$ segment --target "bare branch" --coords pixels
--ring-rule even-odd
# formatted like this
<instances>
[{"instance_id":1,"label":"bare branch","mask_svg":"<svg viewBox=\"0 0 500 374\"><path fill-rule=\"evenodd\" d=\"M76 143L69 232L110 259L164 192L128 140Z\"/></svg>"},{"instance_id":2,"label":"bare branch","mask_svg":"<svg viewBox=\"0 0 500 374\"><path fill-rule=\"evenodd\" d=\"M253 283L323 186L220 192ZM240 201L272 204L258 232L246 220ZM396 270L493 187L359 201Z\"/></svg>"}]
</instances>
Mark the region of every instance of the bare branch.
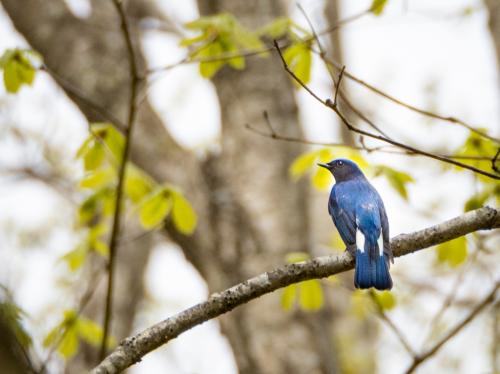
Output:
<instances>
[{"instance_id":1,"label":"bare branch","mask_svg":"<svg viewBox=\"0 0 500 374\"><path fill-rule=\"evenodd\" d=\"M414 350L409 343L402 332L395 324L385 313L382 308L377 301L374 291L370 289L370 296L375 305L377 309L379 316L386 325L391 329L398 339L402 345L413 358L417 355Z\"/></svg>"},{"instance_id":2,"label":"bare branch","mask_svg":"<svg viewBox=\"0 0 500 374\"><path fill-rule=\"evenodd\" d=\"M205 301L200 303L148 328L134 336L124 339L116 349L103 361L90 372L93 374L107 374L118 373L135 363L139 362L144 355L175 338L184 332L200 324L232 310L238 306L283 287L304 280L327 277L353 268L354 260L349 253L345 252L341 255L335 255L319 257L303 262L285 265L247 280L224 291L213 294ZM395 258L480 230L500 228L500 210L488 207L484 207L467 213L432 227L408 234L402 234L390 240Z\"/></svg>"},{"instance_id":3,"label":"bare branch","mask_svg":"<svg viewBox=\"0 0 500 374\"><path fill-rule=\"evenodd\" d=\"M113 3L119 15L121 23L121 27L127 50L130 70L130 87L129 110L126 127L124 129L124 136L125 140L122 158L119 160L118 181L116 189L115 210L113 218L112 229L110 237L109 250L108 277L105 308L103 334L99 356L101 360L105 357L108 338L111 328L111 321L113 296L114 271L116 260L116 256L120 233L121 211L122 205L121 203L125 178L126 164L129 156L132 134L137 112L137 94L140 77L136 61L136 57L126 15L120 0L113 0Z\"/></svg>"},{"instance_id":4,"label":"bare branch","mask_svg":"<svg viewBox=\"0 0 500 374\"><path fill-rule=\"evenodd\" d=\"M374 134L364 130L362 130L352 125L349 121L340 111L337 105L329 99L323 100L306 85L288 66L282 54L281 49L276 41L273 41L277 50L286 72L302 87L314 98L320 103L334 111L339 117L348 129L359 134L367 136L374 139L380 140L393 145L412 152L451 164L473 171L479 174L484 175L493 179L500 179L500 176L493 174L472 166L425 151L413 147L391 139L385 136Z\"/></svg>"},{"instance_id":5,"label":"bare branch","mask_svg":"<svg viewBox=\"0 0 500 374\"><path fill-rule=\"evenodd\" d=\"M396 154L410 156L419 156L419 154L417 153L399 149L396 147L391 145L372 147L368 147L362 140L360 146L359 146L336 142L325 142L310 140L299 137L292 137L279 134L275 132L267 133L248 124L245 124L245 128L261 136L270 138L281 141L301 143L302 144L319 146L330 147L346 147L370 153L375 152L391 154ZM488 161L492 158L485 156L476 156L474 155L470 156L466 155L462 156L458 155L440 154L438 156L450 159L463 160ZM269 118L265 121L270 123Z\"/></svg>"},{"instance_id":6,"label":"bare branch","mask_svg":"<svg viewBox=\"0 0 500 374\"><path fill-rule=\"evenodd\" d=\"M452 116L445 116L422 109L398 99L374 86L355 76L349 72L345 70L345 76L355 82L363 86L369 90L390 101L396 104L406 108L412 111L428 117L452 123L459 125L473 132L498 144L500 144L500 139L494 137L476 128L462 120ZM337 69L341 69L343 65L325 56L324 52L320 50L321 51L312 51L319 55L326 64L336 67Z\"/></svg>"},{"instance_id":7,"label":"bare branch","mask_svg":"<svg viewBox=\"0 0 500 374\"><path fill-rule=\"evenodd\" d=\"M413 362L410 367L406 370L405 374L410 374L414 372L422 363L432 356L438 352L440 348L452 338L466 326L487 306L494 301L495 297L497 291L500 286L500 280L495 283L492 289L488 294L470 313L464 320L459 323L452 329L439 341L432 347L424 353L419 355L415 357Z\"/></svg>"}]
</instances>

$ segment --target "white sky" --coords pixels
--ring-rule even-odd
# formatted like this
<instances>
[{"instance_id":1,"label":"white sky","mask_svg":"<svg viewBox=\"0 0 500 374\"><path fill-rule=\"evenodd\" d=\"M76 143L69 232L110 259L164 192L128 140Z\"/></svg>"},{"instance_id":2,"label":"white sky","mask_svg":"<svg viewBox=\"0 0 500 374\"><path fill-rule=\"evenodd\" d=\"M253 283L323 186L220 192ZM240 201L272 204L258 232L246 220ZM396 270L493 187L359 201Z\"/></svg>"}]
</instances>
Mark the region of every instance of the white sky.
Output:
<instances>
[{"instance_id":1,"label":"white sky","mask_svg":"<svg viewBox=\"0 0 500 374\"><path fill-rule=\"evenodd\" d=\"M410 103L425 107L431 105L440 113L461 118L500 135L499 78L493 47L487 28L487 14L479 0L428 0L408 1L407 10L401 1L391 0L382 17L366 17L342 30L347 69L359 77ZM66 268L56 260L77 242L71 226L73 210L69 203L38 182L15 182L4 177L0 183L0 282L15 289L17 300L30 316L29 327L39 337L57 322L62 309L73 306L57 280L67 277ZM63 148L68 167L77 177L80 172L71 157L87 133L84 117L47 76L39 73L33 88L24 88L15 96L6 94L0 84L0 166L15 167L27 160L38 161L35 146L32 152L21 152L5 135L2 127L13 126L42 134L42 138ZM461 213L464 202L475 188L473 178L466 172L443 171L440 164L432 160L382 155L368 155L369 162L387 164L410 172L417 180L409 187L410 201L405 203L381 178L373 182L385 200L391 224L392 235L417 230ZM218 104L212 84L198 76L197 65L185 65L157 77L150 91L152 103L181 144L198 150L213 147L220 129ZM146 279L147 292L154 301L146 305L136 322L139 330L207 297L206 286L179 251L169 246L160 246L153 253ZM219 335L217 322L211 322L187 332L165 347L149 355L132 369L132 373L236 373L236 368L226 340ZM386 102L364 91L356 90L352 95L386 130L397 138L427 147L438 146L451 151L463 142L468 133L446 123L430 121ZM437 358L422 368L422 373L440 371L440 357L455 356L467 346L467 357L455 373L486 372L489 368L484 339L485 323L477 320L447 346ZM311 139L329 141L335 137L331 124L337 120L303 91L297 93L307 136ZM143 36L144 50L151 67L172 63L185 56L176 38L163 33L150 31ZM427 294L410 314L405 307L391 314L397 324L403 326L411 342L418 348L426 330L421 325L440 304ZM405 284L398 284L398 274L406 274L416 280L425 280L434 255L429 251L397 260L393 269L396 297L407 297ZM380 373L400 373L408 364L408 358L390 332L383 329L379 350ZM23 250L15 234L6 229L10 225L29 230L57 221L58 228L39 246ZM193 1L159 1L162 8L180 24L198 16ZM0 54L4 49L25 45L4 13L0 11ZM312 87L323 96L328 97L329 82L323 68L315 60ZM315 22L322 23L322 1L310 0L300 2ZM479 278L470 280L460 291L461 296L473 296L487 291ZM367 8L370 1L345 1L342 15L347 16ZM86 0L71 0L72 9L83 18L90 10ZM435 282L444 290L450 289L449 277ZM297 22L306 24L293 6L292 13ZM446 316L452 322L464 314L453 312ZM475 11L467 16L460 16L467 6ZM421 214L432 206L432 214ZM196 102L197 111L192 110L192 102ZM470 341L482 342L471 347ZM61 297L68 301L61 306Z\"/></svg>"}]
</instances>

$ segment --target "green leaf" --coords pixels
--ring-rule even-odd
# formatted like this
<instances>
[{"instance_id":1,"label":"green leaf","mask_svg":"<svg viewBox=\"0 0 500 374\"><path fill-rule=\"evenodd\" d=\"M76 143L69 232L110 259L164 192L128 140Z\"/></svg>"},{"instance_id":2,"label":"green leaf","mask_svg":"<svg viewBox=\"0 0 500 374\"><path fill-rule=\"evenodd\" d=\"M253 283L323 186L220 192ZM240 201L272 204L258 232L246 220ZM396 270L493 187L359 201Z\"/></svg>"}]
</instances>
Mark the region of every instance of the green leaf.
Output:
<instances>
[{"instance_id":1,"label":"green leaf","mask_svg":"<svg viewBox=\"0 0 500 374\"><path fill-rule=\"evenodd\" d=\"M220 60L215 60L213 61L204 61L200 62L199 69L201 76L205 78L210 78L214 76L224 65L226 61ZM200 58L215 58L223 53L223 49L220 42L215 41L195 54L193 54L193 57Z\"/></svg>"},{"instance_id":2,"label":"green leaf","mask_svg":"<svg viewBox=\"0 0 500 374\"><path fill-rule=\"evenodd\" d=\"M22 50L16 49L14 50L7 50L0 59L0 67L3 68L3 76L4 82L7 92L12 93L16 93L23 84L30 85L33 83L35 75L35 70L29 57L28 56L28 52Z\"/></svg>"},{"instance_id":3,"label":"green leaf","mask_svg":"<svg viewBox=\"0 0 500 374\"><path fill-rule=\"evenodd\" d=\"M60 259L64 260L67 263L71 271L75 271L81 267L85 261L88 251L85 245L81 244L80 243L77 247L66 254Z\"/></svg>"},{"instance_id":4,"label":"green leaf","mask_svg":"<svg viewBox=\"0 0 500 374\"><path fill-rule=\"evenodd\" d=\"M57 350L63 357L67 359L73 356L77 352L79 345L78 336L78 332L74 324L67 327L63 334L62 338Z\"/></svg>"},{"instance_id":5,"label":"green leaf","mask_svg":"<svg viewBox=\"0 0 500 374\"><path fill-rule=\"evenodd\" d=\"M486 189L486 190L479 194L473 196L466 201L464 208L464 212L466 212L483 207L488 199L493 196L493 189Z\"/></svg>"},{"instance_id":6,"label":"green leaf","mask_svg":"<svg viewBox=\"0 0 500 374\"><path fill-rule=\"evenodd\" d=\"M400 196L406 200L408 200L408 195L406 185L409 183L414 182L414 179L408 174L386 166L379 165L375 167L375 174L378 175L383 174L381 175L385 176L391 186L398 192Z\"/></svg>"},{"instance_id":7,"label":"green leaf","mask_svg":"<svg viewBox=\"0 0 500 374\"><path fill-rule=\"evenodd\" d=\"M7 92L12 93L16 93L19 89L22 83L18 75L17 68L17 63L7 63L4 68L4 82Z\"/></svg>"},{"instance_id":8,"label":"green leaf","mask_svg":"<svg viewBox=\"0 0 500 374\"><path fill-rule=\"evenodd\" d=\"M159 225L166 217L172 207L172 199L166 188L160 188L145 197L141 205L139 215L141 225L146 229L151 229Z\"/></svg>"},{"instance_id":9,"label":"green leaf","mask_svg":"<svg viewBox=\"0 0 500 374\"><path fill-rule=\"evenodd\" d=\"M374 300L383 311L393 309L396 305L396 300L392 292L386 291L374 291Z\"/></svg>"},{"instance_id":10,"label":"green leaf","mask_svg":"<svg viewBox=\"0 0 500 374\"><path fill-rule=\"evenodd\" d=\"M93 250L97 253L106 258L108 258L109 254L109 248L108 244L100 240L93 243Z\"/></svg>"},{"instance_id":11,"label":"green leaf","mask_svg":"<svg viewBox=\"0 0 500 374\"><path fill-rule=\"evenodd\" d=\"M448 264L451 267L456 267L462 264L466 260L467 256L467 243L465 235L455 239L441 244L437 246L437 258L439 262Z\"/></svg>"},{"instance_id":12,"label":"green leaf","mask_svg":"<svg viewBox=\"0 0 500 374\"><path fill-rule=\"evenodd\" d=\"M180 193L176 191L171 191L171 195L173 200L172 215L172 219L175 226L178 231L186 235L192 234L196 226L197 222L197 216L194 210L188 200Z\"/></svg>"},{"instance_id":13,"label":"green leaf","mask_svg":"<svg viewBox=\"0 0 500 374\"><path fill-rule=\"evenodd\" d=\"M487 171L492 171L492 166L491 162L498 148L498 147L493 141L473 132L470 132L468 137L464 143L454 154L456 156L480 156L488 158L484 160L460 160L464 163L477 168ZM487 184L496 183L496 181L489 177L478 174L474 175L482 182ZM487 133L487 129L480 128L480 131ZM457 166L456 169L461 171L466 170ZM500 160L497 160L497 166L500 166Z\"/></svg>"},{"instance_id":14,"label":"green leaf","mask_svg":"<svg viewBox=\"0 0 500 374\"><path fill-rule=\"evenodd\" d=\"M179 45L182 47L188 47L194 44L196 44L203 41L208 41L206 40L210 39L211 33L206 31L199 35L195 37L182 39Z\"/></svg>"},{"instance_id":15,"label":"green leaf","mask_svg":"<svg viewBox=\"0 0 500 374\"><path fill-rule=\"evenodd\" d=\"M155 186L155 182L145 173L137 167L131 164L127 164L127 170L125 180L125 192L129 199L134 203L138 203L146 196L153 191L153 189Z\"/></svg>"},{"instance_id":16,"label":"green leaf","mask_svg":"<svg viewBox=\"0 0 500 374\"><path fill-rule=\"evenodd\" d=\"M323 290L322 292L320 281L316 279L313 279L298 283L299 291L299 303L302 309L309 311L313 311L317 310L321 308L323 304Z\"/></svg>"},{"instance_id":17,"label":"green leaf","mask_svg":"<svg viewBox=\"0 0 500 374\"><path fill-rule=\"evenodd\" d=\"M105 151L103 145L97 142L94 142L93 146L89 148L83 157L84 161L84 167L85 171L91 171L97 169L102 163L105 157Z\"/></svg>"},{"instance_id":18,"label":"green leaf","mask_svg":"<svg viewBox=\"0 0 500 374\"><path fill-rule=\"evenodd\" d=\"M83 340L90 344L94 346L99 346L102 340L103 335L103 331L100 325L93 321L84 317L80 317L78 320L76 328L77 328L78 334Z\"/></svg>"},{"instance_id":19,"label":"green leaf","mask_svg":"<svg viewBox=\"0 0 500 374\"><path fill-rule=\"evenodd\" d=\"M15 336L17 340L23 347L27 348L32 345L32 338L28 333L23 326L21 321L22 317L21 316L26 314L17 305L9 301L0 302L0 320L5 323L11 330Z\"/></svg>"},{"instance_id":20,"label":"green leaf","mask_svg":"<svg viewBox=\"0 0 500 374\"><path fill-rule=\"evenodd\" d=\"M96 189L101 188L109 184L114 181L115 177L115 171L110 167L108 167L103 169L99 169L86 174L79 184L80 188Z\"/></svg>"},{"instance_id":21,"label":"green leaf","mask_svg":"<svg viewBox=\"0 0 500 374\"><path fill-rule=\"evenodd\" d=\"M48 333L43 342L43 347L48 347L57 344L57 350L63 357L68 358L72 356L76 353L79 344L78 339L78 332L76 327L78 316L76 312L72 310L65 310L63 321Z\"/></svg>"},{"instance_id":22,"label":"green leaf","mask_svg":"<svg viewBox=\"0 0 500 374\"><path fill-rule=\"evenodd\" d=\"M299 156L294 160L289 169L289 173L291 177L295 180L299 179L302 176L311 168L312 168L314 164L318 157L318 151L314 151L312 152L307 152Z\"/></svg>"},{"instance_id":23,"label":"green leaf","mask_svg":"<svg viewBox=\"0 0 500 374\"><path fill-rule=\"evenodd\" d=\"M325 190L329 187L332 182L333 178L330 172L324 168L318 167L312 178L312 182L313 186L319 190Z\"/></svg>"},{"instance_id":24,"label":"green leaf","mask_svg":"<svg viewBox=\"0 0 500 374\"><path fill-rule=\"evenodd\" d=\"M285 36L289 33L290 28L293 23L288 17L278 17L270 23L259 29L256 33L260 36L267 36L271 39L278 39Z\"/></svg>"},{"instance_id":25,"label":"green leaf","mask_svg":"<svg viewBox=\"0 0 500 374\"><path fill-rule=\"evenodd\" d=\"M307 84L310 80L311 75L312 53L310 49L308 44L304 43L296 43L286 49L283 54L283 57L287 64L289 68L302 83ZM294 80L292 81L297 88L301 87L299 83Z\"/></svg>"},{"instance_id":26,"label":"green leaf","mask_svg":"<svg viewBox=\"0 0 500 374\"><path fill-rule=\"evenodd\" d=\"M373 0L372 4L370 8L370 11L376 15L380 15L383 11L387 3L387 0Z\"/></svg>"},{"instance_id":27,"label":"green leaf","mask_svg":"<svg viewBox=\"0 0 500 374\"><path fill-rule=\"evenodd\" d=\"M291 309L293 306L297 296L297 285L295 284L291 284L283 289L281 297L281 305L283 309L287 311Z\"/></svg>"}]
</instances>

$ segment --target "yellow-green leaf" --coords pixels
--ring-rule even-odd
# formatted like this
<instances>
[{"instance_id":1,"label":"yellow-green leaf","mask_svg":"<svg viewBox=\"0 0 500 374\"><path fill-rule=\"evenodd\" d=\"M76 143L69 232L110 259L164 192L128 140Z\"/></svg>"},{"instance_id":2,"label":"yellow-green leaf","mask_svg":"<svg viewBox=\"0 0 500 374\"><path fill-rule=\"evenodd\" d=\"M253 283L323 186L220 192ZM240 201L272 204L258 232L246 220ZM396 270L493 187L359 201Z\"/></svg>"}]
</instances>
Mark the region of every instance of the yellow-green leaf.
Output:
<instances>
[{"instance_id":1,"label":"yellow-green leaf","mask_svg":"<svg viewBox=\"0 0 500 374\"><path fill-rule=\"evenodd\" d=\"M392 292L386 291L374 291L374 299L375 301L382 310L389 310L393 309L396 305L396 300Z\"/></svg>"},{"instance_id":2,"label":"yellow-green leaf","mask_svg":"<svg viewBox=\"0 0 500 374\"><path fill-rule=\"evenodd\" d=\"M332 178L333 178L330 172L324 168L318 167L312 178L312 182L313 186L319 190L325 190L329 187L333 180Z\"/></svg>"},{"instance_id":3,"label":"yellow-green leaf","mask_svg":"<svg viewBox=\"0 0 500 374\"><path fill-rule=\"evenodd\" d=\"M77 322L77 327L78 333L81 338L88 343L92 345L97 346L101 343L103 335L103 331L100 325L93 321L84 317L80 317Z\"/></svg>"},{"instance_id":4,"label":"yellow-green leaf","mask_svg":"<svg viewBox=\"0 0 500 374\"><path fill-rule=\"evenodd\" d=\"M389 183L400 195L402 197L406 200L408 200L408 195L406 185L409 183L414 182L414 179L408 174L386 166L379 165L375 167L375 174L381 174L386 177Z\"/></svg>"},{"instance_id":5,"label":"yellow-green leaf","mask_svg":"<svg viewBox=\"0 0 500 374\"><path fill-rule=\"evenodd\" d=\"M62 338L57 350L63 357L67 359L71 357L75 354L78 349L79 344L78 337L78 332L76 328L75 324L67 327L63 334Z\"/></svg>"},{"instance_id":6,"label":"yellow-green leaf","mask_svg":"<svg viewBox=\"0 0 500 374\"><path fill-rule=\"evenodd\" d=\"M88 252L85 246L86 245L81 244L77 246L77 247L66 254L60 259L64 260L67 264L71 271L75 271L81 267L85 261Z\"/></svg>"},{"instance_id":7,"label":"yellow-green leaf","mask_svg":"<svg viewBox=\"0 0 500 374\"><path fill-rule=\"evenodd\" d=\"M130 200L134 203L138 203L147 195L152 191L155 186L155 182L145 173L141 169L131 164L127 164L127 171L125 181L125 190L126 194Z\"/></svg>"},{"instance_id":8,"label":"yellow-green leaf","mask_svg":"<svg viewBox=\"0 0 500 374\"><path fill-rule=\"evenodd\" d=\"M201 76L205 78L209 78L213 77L218 70L223 67L226 61L220 60L216 60L212 61L204 61L200 62L199 69ZM220 43L216 41L200 50L200 52L192 56L194 57L203 58L215 58L223 53L224 51Z\"/></svg>"},{"instance_id":9,"label":"yellow-green leaf","mask_svg":"<svg viewBox=\"0 0 500 374\"><path fill-rule=\"evenodd\" d=\"M297 291L297 285L295 284L291 284L283 289L281 297L281 305L284 310L290 310L293 306L296 299Z\"/></svg>"},{"instance_id":10,"label":"yellow-green leaf","mask_svg":"<svg viewBox=\"0 0 500 374\"><path fill-rule=\"evenodd\" d=\"M293 22L287 17L278 17L270 23L266 25L257 31L257 34L261 36L267 36L271 39L278 39L287 35Z\"/></svg>"},{"instance_id":11,"label":"yellow-green leaf","mask_svg":"<svg viewBox=\"0 0 500 374\"><path fill-rule=\"evenodd\" d=\"M93 243L93 248L95 252L106 258L109 256L109 246L104 242L100 240L98 240Z\"/></svg>"},{"instance_id":12,"label":"yellow-green leaf","mask_svg":"<svg viewBox=\"0 0 500 374\"><path fill-rule=\"evenodd\" d=\"M18 306L12 302L8 301L3 301L5 302L0 302L0 318L4 324L5 322L14 334L18 341L23 347L27 348L32 345L32 338L25 329L21 321L23 315L27 314Z\"/></svg>"},{"instance_id":13,"label":"yellow-green leaf","mask_svg":"<svg viewBox=\"0 0 500 374\"><path fill-rule=\"evenodd\" d=\"M92 135L96 137L96 143L102 142L106 145L106 149L110 152L113 159L114 164L117 165L120 161L123 155L123 150L125 142L125 138L112 124L108 123L91 123L91 129Z\"/></svg>"},{"instance_id":14,"label":"yellow-green leaf","mask_svg":"<svg viewBox=\"0 0 500 374\"><path fill-rule=\"evenodd\" d=\"M171 193L173 201L172 214L172 219L175 226L178 231L184 234L191 234L194 230L196 226L197 222L197 216L194 210L191 205L188 201L183 195L176 191L172 191Z\"/></svg>"},{"instance_id":15,"label":"yellow-green leaf","mask_svg":"<svg viewBox=\"0 0 500 374\"><path fill-rule=\"evenodd\" d=\"M141 204L139 216L141 225L146 229L151 229L159 225L165 218L168 214L172 206L172 199L169 193L163 188L161 188L147 196Z\"/></svg>"},{"instance_id":16,"label":"yellow-green leaf","mask_svg":"<svg viewBox=\"0 0 500 374\"><path fill-rule=\"evenodd\" d=\"M313 311L321 308L323 304L323 290L322 292L320 281L316 279L306 281L298 283L299 291L299 303L303 310Z\"/></svg>"},{"instance_id":17,"label":"yellow-green leaf","mask_svg":"<svg viewBox=\"0 0 500 374\"><path fill-rule=\"evenodd\" d=\"M290 176L296 180L305 174L314 164L318 157L317 150L312 152L308 152L301 155L296 158L290 166L289 171Z\"/></svg>"},{"instance_id":18,"label":"yellow-green leaf","mask_svg":"<svg viewBox=\"0 0 500 374\"><path fill-rule=\"evenodd\" d=\"M111 166L103 169L99 169L86 174L79 184L81 188L96 189L101 188L109 184L114 181L115 177L115 173Z\"/></svg>"},{"instance_id":19,"label":"yellow-green leaf","mask_svg":"<svg viewBox=\"0 0 500 374\"><path fill-rule=\"evenodd\" d=\"M22 50L16 49L14 50L7 50L0 59L0 66L3 70L3 76L4 82L7 92L12 93L16 93L23 84L30 85L33 83L35 75L35 70L30 59L28 56L28 52Z\"/></svg>"},{"instance_id":20,"label":"yellow-green leaf","mask_svg":"<svg viewBox=\"0 0 500 374\"><path fill-rule=\"evenodd\" d=\"M380 15L383 11L387 3L387 0L373 0L372 4L370 8L370 11L376 15Z\"/></svg>"},{"instance_id":21,"label":"yellow-green leaf","mask_svg":"<svg viewBox=\"0 0 500 374\"><path fill-rule=\"evenodd\" d=\"M101 165L105 157L105 152L104 148L102 144L97 142L94 142L93 146L87 151L83 157L84 161L84 169L87 171L95 170Z\"/></svg>"},{"instance_id":22,"label":"yellow-green leaf","mask_svg":"<svg viewBox=\"0 0 500 374\"><path fill-rule=\"evenodd\" d=\"M452 267L456 267L462 264L466 260L467 256L467 243L465 235L455 239L441 244L437 246L437 257L439 262L446 263Z\"/></svg>"},{"instance_id":23,"label":"yellow-green leaf","mask_svg":"<svg viewBox=\"0 0 500 374\"><path fill-rule=\"evenodd\" d=\"M310 49L308 44L304 43L296 43L286 49L283 54L283 57L287 64L289 68L302 83L307 84L310 80L311 73L312 53ZM298 84L294 79L293 81L296 87L300 88L300 84Z\"/></svg>"}]
</instances>

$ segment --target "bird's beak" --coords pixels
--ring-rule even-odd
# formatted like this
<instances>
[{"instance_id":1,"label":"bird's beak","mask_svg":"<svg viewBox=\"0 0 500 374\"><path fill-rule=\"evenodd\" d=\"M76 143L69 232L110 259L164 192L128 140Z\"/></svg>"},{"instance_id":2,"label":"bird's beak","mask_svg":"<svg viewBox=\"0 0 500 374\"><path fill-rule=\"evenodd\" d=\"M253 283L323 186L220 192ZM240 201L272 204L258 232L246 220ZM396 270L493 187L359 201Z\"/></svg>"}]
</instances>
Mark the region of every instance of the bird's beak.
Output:
<instances>
[{"instance_id":1,"label":"bird's beak","mask_svg":"<svg viewBox=\"0 0 500 374\"><path fill-rule=\"evenodd\" d=\"M327 164L321 163L317 163L318 166L325 168L329 170L329 165Z\"/></svg>"}]
</instances>

